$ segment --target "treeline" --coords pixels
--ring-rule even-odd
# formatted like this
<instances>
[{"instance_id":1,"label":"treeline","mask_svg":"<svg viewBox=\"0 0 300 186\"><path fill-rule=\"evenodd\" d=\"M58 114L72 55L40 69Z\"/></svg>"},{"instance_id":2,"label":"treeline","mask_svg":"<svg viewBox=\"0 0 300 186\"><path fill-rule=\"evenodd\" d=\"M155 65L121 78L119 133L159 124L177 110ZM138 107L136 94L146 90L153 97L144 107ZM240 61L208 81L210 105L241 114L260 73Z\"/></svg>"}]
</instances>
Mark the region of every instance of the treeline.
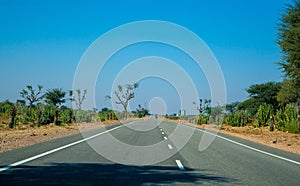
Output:
<instances>
[{"instance_id":1,"label":"treeline","mask_svg":"<svg viewBox=\"0 0 300 186\"><path fill-rule=\"evenodd\" d=\"M53 123L57 125L68 124L75 122L101 122L109 120L118 120L118 118L125 118L126 114L127 113L114 111L107 108L102 108L99 112L97 109L87 110L82 110L82 105L86 97L87 91L78 89L78 90L67 92L57 88L48 90L44 93L42 93L43 86L38 85L36 89L29 85L25 89L21 90L20 95L22 99L18 100L14 103L7 100L0 103L0 124L8 125L10 129L18 126L26 125L37 126L47 125ZM136 111L128 113L129 117L143 117L149 114L149 111L139 105ZM70 108L64 105L66 102L75 103L76 109Z\"/></svg>"},{"instance_id":2,"label":"treeline","mask_svg":"<svg viewBox=\"0 0 300 186\"><path fill-rule=\"evenodd\" d=\"M300 129L300 105L296 98L286 100L282 100L282 89L286 86L285 81L281 82L269 82L261 84L256 84L251 86L246 90L249 94L249 98L243 102L236 102L223 106L211 107L211 101L204 99L205 100L199 99L200 103L197 109L199 113L196 118L190 117L177 117L171 119L184 119L195 122L198 124L208 124L212 123L221 124L226 124L237 127L242 126L251 125L255 127L260 127L269 126L271 131L275 129L282 131L287 131L291 133L299 133ZM289 94L293 97L298 94Z\"/></svg>"},{"instance_id":3,"label":"treeline","mask_svg":"<svg viewBox=\"0 0 300 186\"><path fill-rule=\"evenodd\" d=\"M251 85L247 91L250 98L242 103L234 103L226 106L230 109L225 117L225 123L235 126L243 126L249 123L259 127L269 125L271 130L275 128L282 131L287 131L295 133L300 131L300 1L296 0L286 6L285 12L281 17L280 22L277 26L278 34L276 42L279 46L281 50L282 56L281 60L277 63L284 73L284 80L278 83L272 82L261 84Z\"/></svg>"},{"instance_id":4,"label":"treeline","mask_svg":"<svg viewBox=\"0 0 300 186\"><path fill-rule=\"evenodd\" d=\"M282 131L287 131L293 133L298 133L299 131L298 117L299 111L299 107L296 102L280 102L279 93L284 85L282 83L268 82L268 83L252 85L247 91L249 94L250 98L242 103L238 103L238 102L226 105L223 121L223 123L228 124L232 126L244 126L250 124L256 127L269 126L271 131L275 129Z\"/></svg>"},{"instance_id":5,"label":"treeline","mask_svg":"<svg viewBox=\"0 0 300 186\"><path fill-rule=\"evenodd\" d=\"M7 100L3 102L0 102L0 124L8 124L9 128L13 128L17 125L29 124L33 126L37 126L46 125L53 123L57 125L66 124L70 124L73 122L92 122L100 120L100 113L98 113L94 110L86 111L81 109L81 106L84 100L86 95L86 91L77 90L73 92L72 90L67 92L57 88L55 89L47 90L43 95L42 91L43 87L39 84L36 89L29 85L20 92L20 97L24 99L17 100L16 103L14 103ZM73 109L63 105L66 101L75 102L77 109ZM77 93L77 98L72 94L75 92Z\"/></svg>"}]
</instances>

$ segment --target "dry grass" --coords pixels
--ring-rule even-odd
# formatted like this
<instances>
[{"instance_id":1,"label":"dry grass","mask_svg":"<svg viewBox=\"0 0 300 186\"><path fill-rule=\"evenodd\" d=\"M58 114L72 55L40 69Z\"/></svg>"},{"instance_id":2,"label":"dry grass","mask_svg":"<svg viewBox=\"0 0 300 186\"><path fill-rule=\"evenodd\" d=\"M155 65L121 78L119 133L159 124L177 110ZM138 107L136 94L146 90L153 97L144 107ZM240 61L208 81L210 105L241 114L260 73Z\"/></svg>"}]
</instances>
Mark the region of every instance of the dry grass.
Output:
<instances>
[{"instance_id":1,"label":"dry grass","mask_svg":"<svg viewBox=\"0 0 300 186\"><path fill-rule=\"evenodd\" d=\"M224 125L218 126L214 124L211 124L207 125L204 124L200 125L196 125L199 128L211 130L219 130L220 133L222 133L234 136L252 141L258 143L273 147L282 150L298 154L300 154L300 134L294 134L286 132L284 132L276 130L272 132L269 131L269 127L254 128L253 126L237 127L233 127L228 125ZM193 124L183 120L177 120L176 122L187 124L195 126L195 124ZM173 121L174 122L174 120L170 120L168 121Z\"/></svg>"},{"instance_id":2,"label":"dry grass","mask_svg":"<svg viewBox=\"0 0 300 186\"><path fill-rule=\"evenodd\" d=\"M43 142L79 133L81 131L86 131L97 128L102 127L106 125L110 125L120 123L117 121L108 121L110 122L98 123L82 123L78 124L74 123L70 125L57 126L53 124L48 125L39 127L33 127L28 125L24 125L15 129L9 129L3 126L0 131L0 152L3 152L23 147ZM79 129L80 126L80 131Z\"/></svg>"}]
</instances>

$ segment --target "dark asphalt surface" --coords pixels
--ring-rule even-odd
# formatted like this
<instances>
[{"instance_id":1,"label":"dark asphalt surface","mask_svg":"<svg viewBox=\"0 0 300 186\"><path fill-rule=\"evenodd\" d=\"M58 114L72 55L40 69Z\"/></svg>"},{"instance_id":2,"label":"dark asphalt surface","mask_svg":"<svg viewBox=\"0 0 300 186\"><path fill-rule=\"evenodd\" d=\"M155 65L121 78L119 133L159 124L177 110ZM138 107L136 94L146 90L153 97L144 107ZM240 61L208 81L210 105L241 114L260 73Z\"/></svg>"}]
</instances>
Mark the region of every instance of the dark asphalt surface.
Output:
<instances>
[{"instance_id":1,"label":"dark asphalt surface","mask_svg":"<svg viewBox=\"0 0 300 186\"><path fill-rule=\"evenodd\" d=\"M198 149L200 140L203 136L203 131L197 129L184 147L178 150L178 142L171 137L178 124L167 122L163 122L158 125L155 121L150 120L145 122L131 123L122 126L110 132L109 134L113 136L120 141L131 146L138 147L149 146L157 144L161 142L160 150L155 154L164 154L170 156L152 165L145 165L135 164L129 165L116 163L100 155L90 145L97 145L98 150L113 145L113 141L103 141L108 139L108 133L103 134L96 137L86 142L80 143L1 172L0 173L0 185L47 185L51 184L70 185L185 185L197 185L201 184L216 185L299 185L300 181L300 165L263 154L230 142L217 137L213 142L205 151L201 152ZM0 154L0 166L4 167L11 164L68 144L83 139L82 134L71 136L3 153ZM238 138L227 135L219 134L221 136L266 152L270 153L299 162L300 162L300 155L286 152ZM140 161L152 156L152 154L135 154L131 152L135 149L130 147L111 156L121 158L121 161L132 160ZM179 140L192 128L182 125L177 126L183 129L182 134L175 139ZM106 129L99 129L88 132L83 136L89 136L103 132ZM175 160L180 160L185 170L180 170ZM104 144L108 146L101 145L99 141ZM116 125L109 128L119 127ZM171 150L168 145L172 146ZM167 140L163 139L167 136Z\"/></svg>"}]
</instances>

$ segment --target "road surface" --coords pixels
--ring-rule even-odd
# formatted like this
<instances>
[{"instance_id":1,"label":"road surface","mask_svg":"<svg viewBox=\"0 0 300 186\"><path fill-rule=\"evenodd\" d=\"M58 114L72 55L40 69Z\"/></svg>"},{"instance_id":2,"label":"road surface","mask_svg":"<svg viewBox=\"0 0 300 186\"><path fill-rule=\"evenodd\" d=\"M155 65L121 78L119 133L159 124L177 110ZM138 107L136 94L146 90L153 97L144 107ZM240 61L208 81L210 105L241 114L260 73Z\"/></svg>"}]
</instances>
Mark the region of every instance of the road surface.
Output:
<instances>
[{"instance_id":1,"label":"road surface","mask_svg":"<svg viewBox=\"0 0 300 186\"><path fill-rule=\"evenodd\" d=\"M194 129L191 138L180 150L180 140L185 135L189 135L185 131L190 131L191 127L185 125L168 122L157 123L153 118L147 121L132 122L125 125L117 125L91 131L83 135L91 138L85 139L79 134L7 152L0 154L0 185L41 185L45 184L92 185L181 185L197 185L201 184L218 185L300 185L300 156L231 136L218 134L210 146L204 151L199 151L199 143L204 135L213 135L200 129ZM133 152L136 147L150 147L161 143L159 151L138 154ZM112 136L130 147L120 150L113 147L111 157L107 157L109 150L115 143L107 136ZM149 164L152 160L146 161L153 156L162 155L168 157L154 164ZM178 135L172 138L172 135L177 128L182 128ZM120 164L111 160L116 159L121 162L131 162ZM150 165L140 165L144 161ZM99 155L100 150L107 153Z\"/></svg>"}]
</instances>

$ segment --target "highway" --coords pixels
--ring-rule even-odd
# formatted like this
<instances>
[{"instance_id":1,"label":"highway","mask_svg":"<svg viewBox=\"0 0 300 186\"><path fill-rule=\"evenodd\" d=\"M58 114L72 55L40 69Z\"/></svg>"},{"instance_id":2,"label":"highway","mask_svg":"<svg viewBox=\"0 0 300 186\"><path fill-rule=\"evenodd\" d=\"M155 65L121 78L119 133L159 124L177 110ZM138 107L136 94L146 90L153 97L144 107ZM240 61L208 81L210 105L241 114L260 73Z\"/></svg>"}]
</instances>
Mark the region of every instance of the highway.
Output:
<instances>
[{"instance_id":1,"label":"highway","mask_svg":"<svg viewBox=\"0 0 300 186\"><path fill-rule=\"evenodd\" d=\"M201 184L214 185L300 185L300 155L286 152L228 135L220 134L215 135L185 125L168 122L159 122L152 118L146 121L136 121L121 125L116 125L87 132L82 135L78 134L55 140L50 141L11 151L0 154L0 185L46 185L50 184L71 185L197 185ZM204 135L214 136L214 141L203 151L199 151L199 144ZM185 143L185 138L191 133L189 140Z\"/></svg>"}]
</instances>

